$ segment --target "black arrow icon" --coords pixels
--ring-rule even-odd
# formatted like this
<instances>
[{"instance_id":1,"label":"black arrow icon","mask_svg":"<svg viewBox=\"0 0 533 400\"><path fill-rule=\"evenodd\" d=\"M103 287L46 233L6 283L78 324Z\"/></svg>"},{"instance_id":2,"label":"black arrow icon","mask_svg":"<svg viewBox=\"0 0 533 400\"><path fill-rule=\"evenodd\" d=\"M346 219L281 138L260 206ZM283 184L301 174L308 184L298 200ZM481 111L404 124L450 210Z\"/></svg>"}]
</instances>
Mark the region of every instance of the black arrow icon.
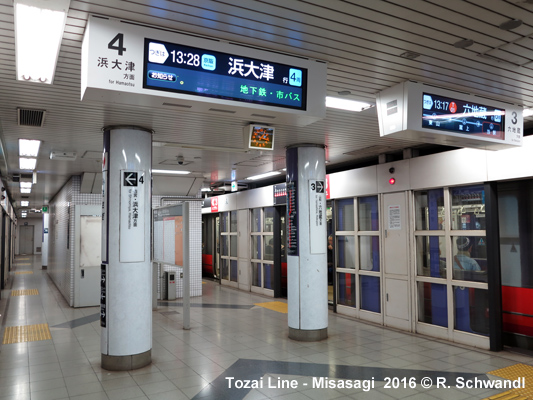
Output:
<instances>
[{"instance_id":1,"label":"black arrow icon","mask_svg":"<svg viewBox=\"0 0 533 400\"><path fill-rule=\"evenodd\" d=\"M137 185L137 172L124 172L124 181L123 186L136 187Z\"/></svg>"}]
</instances>

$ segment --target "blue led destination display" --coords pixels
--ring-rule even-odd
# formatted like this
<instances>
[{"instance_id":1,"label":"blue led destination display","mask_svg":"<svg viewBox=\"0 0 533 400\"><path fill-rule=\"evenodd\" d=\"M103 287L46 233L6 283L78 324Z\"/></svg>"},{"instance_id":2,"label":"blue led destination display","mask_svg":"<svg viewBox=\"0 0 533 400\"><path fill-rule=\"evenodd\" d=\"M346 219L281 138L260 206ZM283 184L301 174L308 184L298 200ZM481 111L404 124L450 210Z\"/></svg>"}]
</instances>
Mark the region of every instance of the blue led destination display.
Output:
<instances>
[{"instance_id":1,"label":"blue led destination display","mask_svg":"<svg viewBox=\"0 0 533 400\"><path fill-rule=\"evenodd\" d=\"M501 140L505 140L504 124L505 110L474 103L427 93L423 93L422 127L432 129L448 131L468 135L478 136Z\"/></svg>"},{"instance_id":2,"label":"blue led destination display","mask_svg":"<svg viewBox=\"0 0 533 400\"><path fill-rule=\"evenodd\" d=\"M182 45L149 39L145 39L143 88L181 93L244 102L301 110L306 110L307 78L307 69L263 60L255 59Z\"/></svg>"}]
</instances>

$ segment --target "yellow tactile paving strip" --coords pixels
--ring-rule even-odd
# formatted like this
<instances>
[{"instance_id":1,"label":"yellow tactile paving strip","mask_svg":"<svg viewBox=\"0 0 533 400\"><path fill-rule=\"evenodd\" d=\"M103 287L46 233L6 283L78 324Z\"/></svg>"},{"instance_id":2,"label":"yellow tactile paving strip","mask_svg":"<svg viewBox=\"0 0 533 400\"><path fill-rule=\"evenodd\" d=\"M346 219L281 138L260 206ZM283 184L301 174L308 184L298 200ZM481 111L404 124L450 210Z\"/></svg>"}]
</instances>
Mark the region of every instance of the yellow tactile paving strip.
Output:
<instances>
[{"instance_id":1,"label":"yellow tactile paving strip","mask_svg":"<svg viewBox=\"0 0 533 400\"><path fill-rule=\"evenodd\" d=\"M52 339L48 324L37 324L35 325L17 326L5 328L4 336L2 344L10 344L28 342L47 340Z\"/></svg>"},{"instance_id":2,"label":"yellow tactile paving strip","mask_svg":"<svg viewBox=\"0 0 533 400\"><path fill-rule=\"evenodd\" d=\"M33 274L33 271L19 271L15 272L16 275L31 274Z\"/></svg>"},{"instance_id":3,"label":"yellow tactile paving strip","mask_svg":"<svg viewBox=\"0 0 533 400\"><path fill-rule=\"evenodd\" d=\"M282 313L287 314L288 312L287 304L282 302L276 301L272 301L274 302L256 303L253 305L265 308L278 312Z\"/></svg>"},{"instance_id":4,"label":"yellow tactile paving strip","mask_svg":"<svg viewBox=\"0 0 533 400\"><path fill-rule=\"evenodd\" d=\"M492 371L487 373L487 375L491 375L514 381L513 380L521 378L525 378L525 388L512 389L508 391L489 397L484 400L522 400L533 399L533 366L522 364L517 364L515 365Z\"/></svg>"},{"instance_id":5,"label":"yellow tactile paving strip","mask_svg":"<svg viewBox=\"0 0 533 400\"><path fill-rule=\"evenodd\" d=\"M24 290L12 290L11 295L12 296L18 296L35 295L39 295L39 293L37 289L26 289Z\"/></svg>"}]
</instances>

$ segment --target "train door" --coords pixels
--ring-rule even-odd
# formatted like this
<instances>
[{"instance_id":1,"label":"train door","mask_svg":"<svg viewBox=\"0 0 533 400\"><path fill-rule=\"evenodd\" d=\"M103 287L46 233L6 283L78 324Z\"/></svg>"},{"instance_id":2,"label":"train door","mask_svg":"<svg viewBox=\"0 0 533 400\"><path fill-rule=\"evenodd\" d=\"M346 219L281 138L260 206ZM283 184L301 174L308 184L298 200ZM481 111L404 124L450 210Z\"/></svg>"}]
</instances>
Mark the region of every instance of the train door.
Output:
<instances>
[{"instance_id":1,"label":"train door","mask_svg":"<svg viewBox=\"0 0 533 400\"><path fill-rule=\"evenodd\" d=\"M218 264L219 266L218 257L218 249L219 245L218 236L218 215L204 215L202 219L202 276L217 279L219 279Z\"/></svg>"},{"instance_id":2,"label":"train door","mask_svg":"<svg viewBox=\"0 0 533 400\"><path fill-rule=\"evenodd\" d=\"M278 297L287 298L287 263L286 240L286 205L277 207L279 215L280 244L279 248L281 252L280 257L280 293ZM276 261L278 258L276 256Z\"/></svg>"},{"instance_id":3,"label":"train door","mask_svg":"<svg viewBox=\"0 0 533 400\"><path fill-rule=\"evenodd\" d=\"M328 286L328 304L334 307L335 304L334 299L334 293L335 283L334 285L335 275L334 271L335 263L335 253L334 236L335 232L334 228L333 211L333 201L327 201L326 215L327 237L328 242L327 247Z\"/></svg>"},{"instance_id":4,"label":"train door","mask_svg":"<svg viewBox=\"0 0 533 400\"><path fill-rule=\"evenodd\" d=\"M526 349L533 350L533 205L533 180L526 181L498 183L498 189L499 229L502 301L503 339L505 345Z\"/></svg>"},{"instance_id":5,"label":"train door","mask_svg":"<svg viewBox=\"0 0 533 400\"><path fill-rule=\"evenodd\" d=\"M101 254L99 250L101 249L101 232L102 228L101 207L94 205L77 205L75 208L75 224L74 233L75 237L74 256L74 307L88 307L100 305Z\"/></svg>"},{"instance_id":6,"label":"train door","mask_svg":"<svg viewBox=\"0 0 533 400\"><path fill-rule=\"evenodd\" d=\"M5 277L7 276L6 272L7 266L5 262L6 243L5 226L7 219L7 215L1 210L2 215L0 227L1 231L1 237L0 250L1 248L0 257L0 292L4 289L5 283Z\"/></svg>"},{"instance_id":7,"label":"train door","mask_svg":"<svg viewBox=\"0 0 533 400\"><path fill-rule=\"evenodd\" d=\"M384 325L410 330L410 304L409 283L409 218L407 192L383 194L383 232L384 290Z\"/></svg>"},{"instance_id":8,"label":"train door","mask_svg":"<svg viewBox=\"0 0 533 400\"><path fill-rule=\"evenodd\" d=\"M34 252L34 225L25 225L23 226L19 226L19 254L24 255L32 255Z\"/></svg>"},{"instance_id":9,"label":"train door","mask_svg":"<svg viewBox=\"0 0 533 400\"><path fill-rule=\"evenodd\" d=\"M213 265L215 278L220 281L221 272L220 271L220 217L218 214L214 219L214 235L213 239L215 243L214 250L214 263Z\"/></svg>"}]
</instances>

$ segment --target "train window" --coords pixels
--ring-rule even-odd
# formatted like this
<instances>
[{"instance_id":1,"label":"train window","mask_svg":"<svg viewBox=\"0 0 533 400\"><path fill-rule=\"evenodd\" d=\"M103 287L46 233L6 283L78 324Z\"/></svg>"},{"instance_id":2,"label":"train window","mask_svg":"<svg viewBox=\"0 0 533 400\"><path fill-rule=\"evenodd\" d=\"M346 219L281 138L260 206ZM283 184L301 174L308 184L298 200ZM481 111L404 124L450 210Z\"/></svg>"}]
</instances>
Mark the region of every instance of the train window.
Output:
<instances>
[{"instance_id":1,"label":"train window","mask_svg":"<svg viewBox=\"0 0 533 400\"><path fill-rule=\"evenodd\" d=\"M430 324L444 327L448 327L447 289L447 285L425 282L418 282L418 321Z\"/></svg>"},{"instance_id":2,"label":"train window","mask_svg":"<svg viewBox=\"0 0 533 400\"><path fill-rule=\"evenodd\" d=\"M444 193L443 189L434 189L430 190L420 191L415 193L415 206L416 230L444 230Z\"/></svg>"},{"instance_id":3,"label":"train window","mask_svg":"<svg viewBox=\"0 0 533 400\"><path fill-rule=\"evenodd\" d=\"M224 235L220 237L221 244L220 249L221 247L221 255L224 256L229 256L228 247L228 236Z\"/></svg>"},{"instance_id":4,"label":"train window","mask_svg":"<svg viewBox=\"0 0 533 400\"><path fill-rule=\"evenodd\" d=\"M273 289L273 264L265 264L267 263L263 264L264 274L264 288L269 289Z\"/></svg>"},{"instance_id":5,"label":"train window","mask_svg":"<svg viewBox=\"0 0 533 400\"><path fill-rule=\"evenodd\" d=\"M221 232L229 232L229 214L228 212L224 212L223 214L222 212L221 223L220 228Z\"/></svg>"},{"instance_id":6,"label":"train window","mask_svg":"<svg viewBox=\"0 0 533 400\"><path fill-rule=\"evenodd\" d=\"M252 269L252 285L258 287L262 287L262 277L261 268L262 264L260 263L253 262L251 263Z\"/></svg>"},{"instance_id":7,"label":"train window","mask_svg":"<svg viewBox=\"0 0 533 400\"><path fill-rule=\"evenodd\" d=\"M460 280L482 282L487 282L486 238L484 236L457 236L452 237L453 249L453 279Z\"/></svg>"},{"instance_id":8,"label":"train window","mask_svg":"<svg viewBox=\"0 0 533 400\"><path fill-rule=\"evenodd\" d=\"M237 282L238 280L238 264L237 260L230 260L230 280L234 282Z\"/></svg>"},{"instance_id":9,"label":"train window","mask_svg":"<svg viewBox=\"0 0 533 400\"><path fill-rule=\"evenodd\" d=\"M229 265L228 267L229 260L227 259L222 258L221 261L221 278L227 280L229 280Z\"/></svg>"},{"instance_id":10,"label":"train window","mask_svg":"<svg viewBox=\"0 0 533 400\"><path fill-rule=\"evenodd\" d=\"M379 236L359 236L359 253L360 269L368 271L380 271L379 256Z\"/></svg>"},{"instance_id":11,"label":"train window","mask_svg":"<svg viewBox=\"0 0 533 400\"><path fill-rule=\"evenodd\" d=\"M274 211L275 213L274 207L266 207L268 208L264 208L264 232L273 232L274 216Z\"/></svg>"},{"instance_id":12,"label":"train window","mask_svg":"<svg viewBox=\"0 0 533 400\"><path fill-rule=\"evenodd\" d=\"M337 231L355 231L354 212L354 199L342 199L336 201L336 219Z\"/></svg>"},{"instance_id":13,"label":"train window","mask_svg":"<svg viewBox=\"0 0 533 400\"><path fill-rule=\"evenodd\" d=\"M352 274L348 273L337 273L338 281L338 298L337 300L338 304L347 306L356 307L355 296L356 291L355 280L356 276Z\"/></svg>"},{"instance_id":14,"label":"train window","mask_svg":"<svg viewBox=\"0 0 533 400\"><path fill-rule=\"evenodd\" d=\"M358 215L359 231L376 231L379 229L378 208L378 196L372 196L370 197L364 197L358 198Z\"/></svg>"},{"instance_id":15,"label":"train window","mask_svg":"<svg viewBox=\"0 0 533 400\"><path fill-rule=\"evenodd\" d=\"M231 235L230 238L230 256L233 257L238 257L237 250L237 235Z\"/></svg>"},{"instance_id":16,"label":"train window","mask_svg":"<svg viewBox=\"0 0 533 400\"><path fill-rule=\"evenodd\" d=\"M446 278L446 242L443 237L435 236L416 236L416 248L417 274L420 276L429 276L439 278Z\"/></svg>"},{"instance_id":17,"label":"train window","mask_svg":"<svg viewBox=\"0 0 533 400\"><path fill-rule=\"evenodd\" d=\"M455 286L453 287L454 299L454 316L455 314L454 328L461 331L489 336L489 319L488 296L488 290Z\"/></svg>"},{"instance_id":18,"label":"train window","mask_svg":"<svg viewBox=\"0 0 533 400\"><path fill-rule=\"evenodd\" d=\"M231 222L231 232L237 232L237 211L231 211L231 218L230 216Z\"/></svg>"},{"instance_id":19,"label":"train window","mask_svg":"<svg viewBox=\"0 0 533 400\"><path fill-rule=\"evenodd\" d=\"M257 208L259 209L253 209L251 219L252 217L251 226L251 231L254 232L260 232L261 230L261 209Z\"/></svg>"},{"instance_id":20,"label":"train window","mask_svg":"<svg viewBox=\"0 0 533 400\"><path fill-rule=\"evenodd\" d=\"M360 300L361 302L360 309L380 313L380 279L379 277L360 275L360 292L361 296Z\"/></svg>"},{"instance_id":21,"label":"train window","mask_svg":"<svg viewBox=\"0 0 533 400\"><path fill-rule=\"evenodd\" d=\"M252 251L252 259L256 259L260 260L261 258L261 236L257 235L253 235L252 237L251 235Z\"/></svg>"},{"instance_id":22,"label":"train window","mask_svg":"<svg viewBox=\"0 0 533 400\"><path fill-rule=\"evenodd\" d=\"M477 185L471 186L450 189L451 196L452 210L451 221L452 225L451 229L456 230L485 230L485 194L483 185Z\"/></svg>"},{"instance_id":23,"label":"train window","mask_svg":"<svg viewBox=\"0 0 533 400\"><path fill-rule=\"evenodd\" d=\"M337 255L337 268L342 268L355 269L355 236L337 236L337 249L336 247Z\"/></svg>"}]
</instances>

